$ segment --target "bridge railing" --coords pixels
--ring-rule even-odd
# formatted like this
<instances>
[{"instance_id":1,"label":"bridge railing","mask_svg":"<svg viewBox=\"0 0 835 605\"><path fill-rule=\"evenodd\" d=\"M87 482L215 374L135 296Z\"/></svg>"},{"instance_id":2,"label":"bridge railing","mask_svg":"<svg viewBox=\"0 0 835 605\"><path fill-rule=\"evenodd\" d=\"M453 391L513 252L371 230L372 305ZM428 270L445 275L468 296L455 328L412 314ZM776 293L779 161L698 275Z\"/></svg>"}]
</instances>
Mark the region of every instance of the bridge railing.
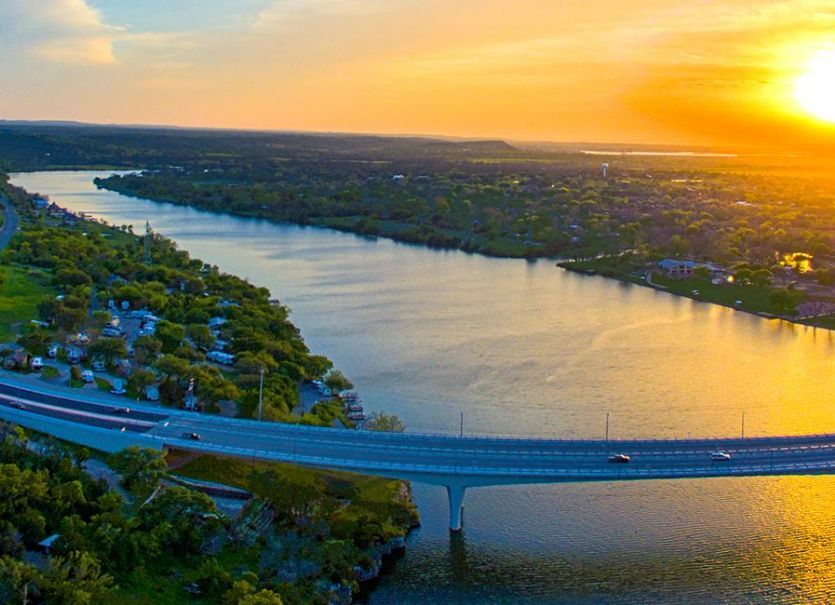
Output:
<instances>
[{"instance_id":1,"label":"bridge railing","mask_svg":"<svg viewBox=\"0 0 835 605\"><path fill-rule=\"evenodd\" d=\"M332 437L341 434L356 442L368 441L379 445L388 441L396 443L398 447L405 447L411 442L423 447L427 442L455 444L452 449L461 452L476 444L489 444L489 448L495 450L498 444L519 447L536 447L546 444L553 447L590 448L604 448L614 450L626 447L653 447L670 444L705 447L718 446L725 448L740 446L750 448L752 443L784 443L796 446L830 440L835 441L835 433L796 435L742 437L660 438L622 439L572 439L548 437L527 437L471 435L460 436L441 433L420 433L416 432L396 433L361 431L279 423L272 423L246 419L232 419L177 410L173 410L120 400L108 400L80 394L55 393L41 387L19 384L0 379L0 389L14 391L18 393L35 393L41 397L53 398L71 403L77 401L89 404L109 407L129 405L134 409L160 416L159 420L171 417L188 420L199 416L201 422L224 424L227 428L231 425L246 426L247 430L266 431L290 431L300 434L327 434Z\"/></svg>"}]
</instances>

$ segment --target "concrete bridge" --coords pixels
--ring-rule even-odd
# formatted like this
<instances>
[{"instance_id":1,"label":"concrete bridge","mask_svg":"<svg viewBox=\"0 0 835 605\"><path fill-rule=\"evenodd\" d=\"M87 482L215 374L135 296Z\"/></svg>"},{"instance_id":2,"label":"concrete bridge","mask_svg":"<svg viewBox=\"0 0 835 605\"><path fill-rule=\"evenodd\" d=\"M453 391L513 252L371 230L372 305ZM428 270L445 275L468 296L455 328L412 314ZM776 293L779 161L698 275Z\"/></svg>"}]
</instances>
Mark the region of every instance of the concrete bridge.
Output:
<instances>
[{"instance_id":1,"label":"concrete bridge","mask_svg":"<svg viewBox=\"0 0 835 605\"><path fill-rule=\"evenodd\" d=\"M489 485L769 475L835 474L835 434L776 437L670 440L577 440L470 437L408 433L387 433L323 428L226 418L129 403L125 399L26 384L22 381L0 379L0 418L91 448L112 452L133 445L158 449L169 447L212 454L290 463L326 469L349 471L446 486L450 505L450 530L460 530L465 489ZM629 463L609 463L610 455L628 454ZM718 450L730 454L730 460L714 461L710 454ZM195 432L199 439L188 437Z\"/></svg>"}]
</instances>

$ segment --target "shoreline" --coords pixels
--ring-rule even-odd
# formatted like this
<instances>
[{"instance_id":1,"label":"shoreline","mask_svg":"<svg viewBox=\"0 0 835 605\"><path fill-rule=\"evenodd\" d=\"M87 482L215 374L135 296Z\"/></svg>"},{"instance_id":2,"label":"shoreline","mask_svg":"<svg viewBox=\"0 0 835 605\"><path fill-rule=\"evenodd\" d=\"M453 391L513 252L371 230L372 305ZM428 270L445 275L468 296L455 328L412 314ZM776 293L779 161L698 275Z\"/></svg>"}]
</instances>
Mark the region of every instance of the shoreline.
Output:
<instances>
[{"instance_id":1,"label":"shoreline","mask_svg":"<svg viewBox=\"0 0 835 605\"><path fill-rule=\"evenodd\" d=\"M612 278L621 282L634 284L700 302L704 302L747 313L768 320L781 320L787 323L833 331L835 328L819 325L814 322L815 318L803 319L732 305L683 292L675 292L664 286L640 279L629 279L629 276L610 270L583 269L572 265L577 261L566 260L564 255L526 253L522 254L502 253L481 249L467 249L461 246L447 246L412 240L389 233L365 233L345 224L330 224L326 221L299 222L288 219L277 219L257 214L234 212L219 212L196 205L169 200L158 200L119 190L98 182L101 177L97 177L92 180L98 188L131 198L158 203L191 208L206 212L234 217L262 220L278 224L284 223L304 228L328 229L368 239L384 238L396 243L427 248L433 250L459 251L468 254L477 254L487 258L523 260L527 262L554 261L557 267L580 274Z\"/></svg>"},{"instance_id":2,"label":"shoreline","mask_svg":"<svg viewBox=\"0 0 835 605\"><path fill-rule=\"evenodd\" d=\"M765 319L783 321L787 323L824 330L835 331L835 329L815 324L807 320L746 308L742 306L736 306L690 294L672 291L666 287L645 279L629 279L629 276L611 270L601 271L573 266L574 261L557 261L556 266L564 270L592 277L601 277L613 279L620 282L644 287L699 302L721 306L735 311L739 311Z\"/></svg>"}]
</instances>

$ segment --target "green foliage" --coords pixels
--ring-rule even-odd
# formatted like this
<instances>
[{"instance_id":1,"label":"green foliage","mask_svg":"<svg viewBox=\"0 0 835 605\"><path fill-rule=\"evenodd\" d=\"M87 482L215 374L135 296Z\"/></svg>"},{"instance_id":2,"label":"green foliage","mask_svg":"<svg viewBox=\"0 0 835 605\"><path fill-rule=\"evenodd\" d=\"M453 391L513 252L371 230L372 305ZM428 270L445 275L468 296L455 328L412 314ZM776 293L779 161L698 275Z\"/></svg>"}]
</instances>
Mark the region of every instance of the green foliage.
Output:
<instances>
[{"instance_id":1,"label":"green foliage","mask_svg":"<svg viewBox=\"0 0 835 605\"><path fill-rule=\"evenodd\" d=\"M794 315L797 311L797 307L802 301L804 297L804 293L788 288L786 289L779 289L772 292L769 296L769 300L772 304L778 313L786 315Z\"/></svg>"},{"instance_id":2,"label":"green foliage","mask_svg":"<svg viewBox=\"0 0 835 605\"><path fill-rule=\"evenodd\" d=\"M337 370L332 370L325 376L325 383L332 391L337 392L354 388L353 384L347 379L341 371Z\"/></svg>"},{"instance_id":3,"label":"green foliage","mask_svg":"<svg viewBox=\"0 0 835 605\"><path fill-rule=\"evenodd\" d=\"M34 355L41 356L46 355L48 349L53 339L52 335L48 332L42 329L27 330L25 334L18 338L17 343L18 344Z\"/></svg>"},{"instance_id":4,"label":"green foliage","mask_svg":"<svg viewBox=\"0 0 835 605\"><path fill-rule=\"evenodd\" d=\"M173 353L182 343L186 336L185 329L182 325L164 320L158 323L155 335L157 339L161 342L162 351L166 353Z\"/></svg>"},{"instance_id":5,"label":"green foliage","mask_svg":"<svg viewBox=\"0 0 835 605\"><path fill-rule=\"evenodd\" d=\"M249 483L254 492L270 500L277 514L288 522L296 523L313 511L324 494L324 484L316 475L312 474L289 477L275 469L255 471Z\"/></svg>"},{"instance_id":6,"label":"green foliage","mask_svg":"<svg viewBox=\"0 0 835 605\"><path fill-rule=\"evenodd\" d=\"M206 539L225 525L212 499L203 493L179 487L167 487L156 497L140 509L138 517L141 527L147 531L157 533L160 537L164 546L175 554L199 554Z\"/></svg>"},{"instance_id":7,"label":"green foliage","mask_svg":"<svg viewBox=\"0 0 835 605\"><path fill-rule=\"evenodd\" d=\"M88 354L94 358L101 358L107 365L111 365L116 359L127 357L127 348L124 340L117 338L100 338L88 347Z\"/></svg>"},{"instance_id":8,"label":"green foliage","mask_svg":"<svg viewBox=\"0 0 835 605\"><path fill-rule=\"evenodd\" d=\"M151 371L140 368L133 371L127 382L127 390L136 396L138 396L142 394L145 388L155 383L157 379L156 375Z\"/></svg>"},{"instance_id":9,"label":"green foliage","mask_svg":"<svg viewBox=\"0 0 835 605\"><path fill-rule=\"evenodd\" d=\"M405 425L402 420L395 415L389 415L382 412L374 412L365 423L365 427L367 430L388 432L401 432L405 431Z\"/></svg>"},{"instance_id":10,"label":"green foliage","mask_svg":"<svg viewBox=\"0 0 835 605\"><path fill-rule=\"evenodd\" d=\"M204 350L210 350L215 342L215 338L207 324L191 324L186 327L186 335L194 344L197 347Z\"/></svg>"},{"instance_id":11,"label":"green foliage","mask_svg":"<svg viewBox=\"0 0 835 605\"><path fill-rule=\"evenodd\" d=\"M49 288L43 284L43 278L40 273L25 270L20 268L0 265L0 310L0 342L7 342L13 339L21 324L38 316L38 306L45 296L54 296Z\"/></svg>"},{"instance_id":12,"label":"green foliage","mask_svg":"<svg viewBox=\"0 0 835 605\"><path fill-rule=\"evenodd\" d=\"M162 342L153 336L149 335L143 335L136 338L134 342L134 347L135 357L138 363L143 364L147 364L152 362L162 350Z\"/></svg>"},{"instance_id":13,"label":"green foliage","mask_svg":"<svg viewBox=\"0 0 835 605\"><path fill-rule=\"evenodd\" d=\"M113 578L102 572L99 562L88 553L73 551L65 557L50 558L44 570L6 556L0 558L0 600L4 603L18 603L25 605L34 602L53 603L63 605L93 605L108 595L113 585Z\"/></svg>"},{"instance_id":14,"label":"green foliage","mask_svg":"<svg viewBox=\"0 0 835 605\"><path fill-rule=\"evenodd\" d=\"M162 451L132 446L110 455L108 459L108 465L122 475L122 485L132 492L142 495L147 495L157 486L159 481L166 471L167 467Z\"/></svg>"},{"instance_id":15,"label":"green foliage","mask_svg":"<svg viewBox=\"0 0 835 605\"><path fill-rule=\"evenodd\" d=\"M244 579L242 579L234 582L233 586L228 590L224 596L224 603L227 605L284 605L280 595L270 590L264 589L258 590L257 586Z\"/></svg>"}]
</instances>

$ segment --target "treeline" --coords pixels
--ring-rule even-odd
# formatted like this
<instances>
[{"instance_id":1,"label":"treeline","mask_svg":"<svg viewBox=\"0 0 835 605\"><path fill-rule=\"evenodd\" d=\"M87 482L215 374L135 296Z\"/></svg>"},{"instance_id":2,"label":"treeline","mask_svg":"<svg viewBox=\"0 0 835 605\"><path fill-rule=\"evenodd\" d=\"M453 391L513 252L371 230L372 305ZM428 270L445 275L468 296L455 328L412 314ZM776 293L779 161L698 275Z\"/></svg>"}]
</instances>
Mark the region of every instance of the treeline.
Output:
<instances>
[{"instance_id":1,"label":"treeline","mask_svg":"<svg viewBox=\"0 0 835 605\"><path fill-rule=\"evenodd\" d=\"M234 164L207 172L187 169L149 171L138 175L115 176L97 181L100 186L130 195L237 214L327 226L368 235L382 235L405 241L506 256L560 256L585 258L634 252L658 256L690 257L725 264L747 263L755 267L776 266L786 254L803 253L815 256L819 268L827 268L835 253L835 196L827 182L715 172L665 172L604 178L597 172L569 163L581 172L567 173L546 169L523 168L516 164L458 164L446 168L427 162L422 173L392 174L391 167L360 165L347 169L337 163L309 163L296 159L277 163L269 173Z\"/></svg>"}]
</instances>

